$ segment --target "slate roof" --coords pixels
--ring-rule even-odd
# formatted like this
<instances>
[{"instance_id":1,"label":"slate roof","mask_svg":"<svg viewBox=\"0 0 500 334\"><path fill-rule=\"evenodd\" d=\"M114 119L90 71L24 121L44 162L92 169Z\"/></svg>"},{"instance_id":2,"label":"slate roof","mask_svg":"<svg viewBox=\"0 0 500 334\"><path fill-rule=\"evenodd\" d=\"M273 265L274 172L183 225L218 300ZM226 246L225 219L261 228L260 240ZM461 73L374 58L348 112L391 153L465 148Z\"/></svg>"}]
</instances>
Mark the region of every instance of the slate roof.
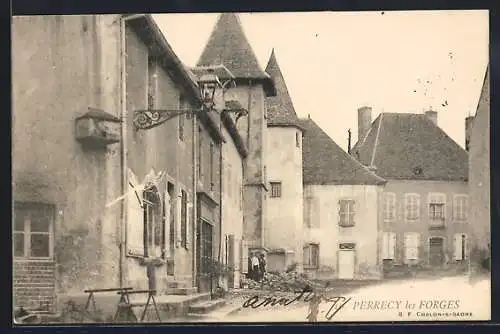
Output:
<instances>
[{"instance_id":1,"label":"slate roof","mask_svg":"<svg viewBox=\"0 0 500 334\"><path fill-rule=\"evenodd\" d=\"M202 53L196 66L223 65L238 79L252 79L263 82L267 95L275 95L275 90L274 85L269 75L263 71L258 62L253 50L246 37L237 14L233 13L222 13L219 17L217 22Z\"/></svg>"},{"instance_id":2,"label":"slate roof","mask_svg":"<svg viewBox=\"0 0 500 334\"><path fill-rule=\"evenodd\" d=\"M375 167L377 175L386 179L429 180L458 181L466 181L468 177L468 154L440 128L423 114L395 113L381 113L372 124L365 138L361 138L351 150L351 154L358 159L361 163Z\"/></svg>"},{"instance_id":3,"label":"slate roof","mask_svg":"<svg viewBox=\"0 0 500 334\"><path fill-rule=\"evenodd\" d=\"M276 89L276 96L271 96L266 98L267 114L267 122L268 126L293 126L299 128L301 128L300 122L297 116L282 73L276 58L275 51L273 49L265 71L270 75L274 82Z\"/></svg>"},{"instance_id":4,"label":"slate roof","mask_svg":"<svg viewBox=\"0 0 500 334\"><path fill-rule=\"evenodd\" d=\"M309 119L300 119L300 123L305 130L303 140L303 184L324 185L330 184L337 185L381 185L387 182L372 172L347 153L332 140L313 120Z\"/></svg>"}]
</instances>

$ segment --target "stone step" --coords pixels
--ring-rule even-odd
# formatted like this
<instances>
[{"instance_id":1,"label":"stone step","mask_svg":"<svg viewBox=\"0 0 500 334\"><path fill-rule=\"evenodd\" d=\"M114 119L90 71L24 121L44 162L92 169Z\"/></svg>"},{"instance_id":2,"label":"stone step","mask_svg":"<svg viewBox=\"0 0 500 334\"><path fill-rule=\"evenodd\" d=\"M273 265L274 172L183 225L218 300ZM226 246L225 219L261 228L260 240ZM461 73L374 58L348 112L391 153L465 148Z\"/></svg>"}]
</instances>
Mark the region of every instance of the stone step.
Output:
<instances>
[{"instance_id":1,"label":"stone step","mask_svg":"<svg viewBox=\"0 0 500 334\"><path fill-rule=\"evenodd\" d=\"M167 281L167 289L182 288L188 288L192 287L192 282L178 281L172 280L174 281Z\"/></svg>"},{"instance_id":2,"label":"stone step","mask_svg":"<svg viewBox=\"0 0 500 334\"><path fill-rule=\"evenodd\" d=\"M167 290L168 295L169 294L176 295L192 295L198 292L196 287L175 287Z\"/></svg>"},{"instance_id":3,"label":"stone step","mask_svg":"<svg viewBox=\"0 0 500 334\"><path fill-rule=\"evenodd\" d=\"M191 305L190 306L188 310L188 315L191 314L205 314L210 312L218 308L222 307L226 304L226 300L222 299L214 299L216 300L211 300L199 302L196 303Z\"/></svg>"}]
</instances>

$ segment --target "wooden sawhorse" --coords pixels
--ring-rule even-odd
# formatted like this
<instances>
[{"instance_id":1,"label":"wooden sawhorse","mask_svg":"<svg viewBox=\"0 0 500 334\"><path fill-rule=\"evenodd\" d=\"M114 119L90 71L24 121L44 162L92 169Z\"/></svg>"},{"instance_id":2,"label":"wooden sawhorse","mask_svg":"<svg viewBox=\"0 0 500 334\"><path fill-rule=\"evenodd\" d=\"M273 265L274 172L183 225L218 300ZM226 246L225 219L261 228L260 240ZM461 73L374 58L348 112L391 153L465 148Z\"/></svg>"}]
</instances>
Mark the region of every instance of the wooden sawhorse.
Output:
<instances>
[{"instance_id":1,"label":"wooden sawhorse","mask_svg":"<svg viewBox=\"0 0 500 334\"><path fill-rule=\"evenodd\" d=\"M92 307L95 314L97 311L97 309L94 296L95 293L108 292L112 292L116 291L120 292L129 291L133 289L132 287L124 287L122 288L117 288L95 289L90 289L84 290L84 292L89 294L85 305L84 312L88 314L90 313L88 310L91 303L92 303ZM119 301L119 303L123 301L124 296L122 294Z\"/></svg>"},{"instance_id":2,"label":"wooden sawhorse","mask_svg":"<svg viewBox=\"0 0 500 334\"><path fill-rule=\"evenodd\" d=\"M144 305L140 320L138 322L143 322L147 311L150 304L152 302L158 321L161 322L161 318L158 310L155 298L156 290L124 290L116 292L121 295L120 301L118 305L117 311L115 316L115 320L118 320L118 315L125 315L127 319L133 321L137 323L137 319L131 308ZM143 302L131 303L130 301L129 294L146 294L147 292L148 296L145 306Z\"/></svg>"}]
</instances>

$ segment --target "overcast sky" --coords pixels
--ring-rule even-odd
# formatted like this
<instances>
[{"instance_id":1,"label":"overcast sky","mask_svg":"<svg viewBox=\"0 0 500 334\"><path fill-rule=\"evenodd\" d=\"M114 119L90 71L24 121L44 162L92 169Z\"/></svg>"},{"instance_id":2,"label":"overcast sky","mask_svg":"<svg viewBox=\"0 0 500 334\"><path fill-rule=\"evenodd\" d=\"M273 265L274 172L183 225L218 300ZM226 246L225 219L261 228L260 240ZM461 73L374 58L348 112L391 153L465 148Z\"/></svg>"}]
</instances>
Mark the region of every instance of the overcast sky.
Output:
<instances>
[{"instance_id":1,"label":"overcast sky","mask_svg":"<svg viewBox=\"0 0 500 334\"><path fill-rule=\"evenodd\" d=\"M347 149L347 128L353 129L353 145L357 138L357 108L363 105L373 106L373 121L380 112L406 112L421 113L430 107L438 111L438 125L460 145L464 146L464 118L475 112L488 59L489 24L487 11L409 11L405 12L328 12L294 13L243 13L239 14L245 33L263 70L266 65L273 47L285 79L298 116L305 117L309 114L342 148ZM217 20L218 14L159 14L153 16L175 52L187 66L195 65Z\"/></svg>"}]
</instances>

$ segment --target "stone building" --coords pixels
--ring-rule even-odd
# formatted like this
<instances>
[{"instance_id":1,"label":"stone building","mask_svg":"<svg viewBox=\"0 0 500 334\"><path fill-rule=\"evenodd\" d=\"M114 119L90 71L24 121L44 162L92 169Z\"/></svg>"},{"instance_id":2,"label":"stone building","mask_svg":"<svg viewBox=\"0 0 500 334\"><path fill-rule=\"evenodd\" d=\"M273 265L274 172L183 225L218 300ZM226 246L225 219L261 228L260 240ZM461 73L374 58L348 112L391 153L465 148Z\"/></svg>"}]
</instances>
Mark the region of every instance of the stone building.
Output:
<instances>
[{"instance_id":1,"label":"stone building","mask_svg":"<svg viewBox=\"0 0 500 334\"><path fill-rule=\"evenodd\" d=\"M467 264L469 230L468 207L468 162L467 153L438 126L436 111L428 111L424 114L382 113L372 122L371 108L363 107L358 110L358 141L351 151L352 155L375 172L379 176L387 180L380 209L383 214L381 245L381 258L387 265L386 270L394 269L398 266L415 265L434 268L444 268L454 264Z\"/></svg>"},{"instance_id":2,"label":"stone building","mask_svg":"<svg viewBox=\"0 0 500 334\"><path fill-rule=\"evenodd\" d=\"M277 95L266 98L267 126L267 146L266 155L267 177L269 185L266 214L264 228L264 243L268 251L268 270L280 271L295 263L299 266L296 268L300 271L302 266L303 236L302 230L303 222L302 145L302 127L297 116L275 53L274 48L265 70L271 77L275 83Z\"/></svg>"},{"instance_id":3,"label":"stone building","mask_svg":"<svg viewBox=\"0 0 500 334\"><path fill-rule=\"evenodd\" d=\"M490 256L491 231L490 190L490 91L489 65L485 76L475 116L466 119L466 137L471 140L468 142L469 154L469 196L470 200L469 215L469 219L471 223L471 257L474 267L481 267L484 260L488 260Z\"/></svg>"},{"instance_id":4,"label":"stone building","mask_svg":"<svg viewBox=\"0 0 500 334\"><path fill-rule=\"evenodd\" d=\"M229 131L232 146L238 138L234 123L222 121L216 112L199 114L195 117L180 116L151 129L141 129L134 125L135 111L146 109L198 109L202 102L196 76L183 66L150 15L83 15L78 16L51 16L19 17L13 18L13 182L14 204L13 244L14 256L13 271L14 305L31 308L43 304L49 309L57 308L57 302L72 296L81 295L84 289L129 286L140 289L155 288L159 294L184 294L208 290L211 284L206 263L219 257L222 244L221 213L221 149L230 141L221 132ZM238 156L227 147L227 158L239 174L243 149L237 144Z\"/></svg>"},{"instance_id":5,"label":"stone building","mask_svg":"<svg viewBox=\"0 0 500 334\"><path fill-rule=\"evenodd\" d=\"M197 64L201 67L205 66L224 65L234 76L236 85L227 89L225 99L237 101L248 110L248 116L238 120L237 128L249 153L243 163L243 243L241 251L242 258L246 263L249 250L263 249L264 244L265 216L267 192L266 169L267 131L265 98L277 94L272 78L262 70L246 37L237 14L231 13L223 13L219 17ZM248 268L245 263L241 268L244 273Z\"/></svg>"},{"instance_id":6,"label":"stone building","mask_svg":"<svg viewBox=\"0 0 500 334\"><path fill-rule=\"evenodd\" d=\"M314 278L360 279L379 279L381 275L380 256L381 250L379 240L382 229L382 216L378 209L386 181L372 172L339 147L311 118L301 120L304 129L303 150L304 214L304 224L302 229L304 250L303 255L304 271Z\"/></svg>"}]
</instances>

